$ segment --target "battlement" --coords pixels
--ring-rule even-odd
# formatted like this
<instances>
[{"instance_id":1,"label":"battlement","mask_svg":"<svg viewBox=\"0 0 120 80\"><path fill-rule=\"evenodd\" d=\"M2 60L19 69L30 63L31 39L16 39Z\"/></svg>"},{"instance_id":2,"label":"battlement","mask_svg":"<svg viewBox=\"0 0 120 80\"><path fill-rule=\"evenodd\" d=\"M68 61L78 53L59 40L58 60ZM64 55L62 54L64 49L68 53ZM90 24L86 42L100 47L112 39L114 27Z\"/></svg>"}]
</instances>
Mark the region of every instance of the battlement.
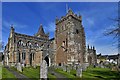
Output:
<instances>
[{"instance_id":1,"label":"battlement","mask_svg":"<svg viewBox=\"0 0 120 80\"><path fill-rule=\"evenodd\" d=\"M74 13L73 12L71 9L69 9L67 14L64 16L62 16L59 20L57 16L56 18L56 24L58 24L70 18L68 17L70 16L75 19L81 22L82 20L82 16L80 15L78 15Z\"/></svg>"}]
</instances>

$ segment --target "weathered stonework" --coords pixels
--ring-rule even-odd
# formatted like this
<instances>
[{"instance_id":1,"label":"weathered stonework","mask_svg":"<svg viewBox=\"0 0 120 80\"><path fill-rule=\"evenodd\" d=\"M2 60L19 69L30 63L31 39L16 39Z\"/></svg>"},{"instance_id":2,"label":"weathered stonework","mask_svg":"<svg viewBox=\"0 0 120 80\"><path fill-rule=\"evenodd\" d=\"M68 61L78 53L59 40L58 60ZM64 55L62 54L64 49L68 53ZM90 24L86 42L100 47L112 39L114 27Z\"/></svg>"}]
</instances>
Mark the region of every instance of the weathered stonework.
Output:
<instances>
[{"instance_id":1,"label":"weathered stonework","mask_svg":"<svg viewBox=\"0 0 120 80\"><path fill-rule=\"evenodd\" d=\"M58 19L56 19L56 31L55 35L56 47L56 63L60 65L63 64L73 64L84 63L85 48L85 36L84 29L82 25L82 23L81 16L78 16L73 13L72 10L69 10L66 16L61 18L60 20Z\"/></svg>"},{"instance_id":2,"label":"weathered stonework","mask_svg":"<svg viewBox=\"0 0 120 80\"><path fill-rule=\"evenodd\" d=\"M42 61L42 55L43 51L41 51L41 47L45 45L43 44L49 41L48 37L44 32L42 26L40 26L40 28L38 29L40 29L37 34L37 36L31 36L23 34L20 34L15 32L13 27L11 27L10 37L8 39L8 44L6 46L5 51L4 51L7 56L4 56L6 57L5 62L7 65L7 57L9 58L9 65L13 65L13 66L18 63L24 63L26 66L35 65L33 64L40 65L41 62L39 61ZM44 36L46 37L38 37L42 35L42 36L46 35ZM39 32L41 31L42 33Z\"/></svg>"},{"instance_id":3,"label":"weathered stonework","mask_svg":"<svg viewBox=\"0 0 120 80\"><path fill-rule=\"evenodd\" d=\"M66 65L64 64L71 65L81 64L87 62L88 62L91 64L95 64L97 60L95 56L96 54L96 50L94 50L86 49L86 44L84 28L82 24L82 17L79 15L74 14L70 8L68 12L65 17L61 17L61 19L56 18L56 23L55 38L51 39L49 39L49 34L45 34L45 33L43 28L41 24L40 27L38 31L35 35L31 36L30 35L22 34L15 32L15 31L12 25L11 28L11 29L7 44L4 51L5 55L5 65L8 65L13 66L17 64L18 63L24 64L26 66L35 66L40 65L40 64L42 60L46 60L48 66L55 65ZM92 63L87 59L90 57L92 57Z\"/></svg>"}]
</instances>

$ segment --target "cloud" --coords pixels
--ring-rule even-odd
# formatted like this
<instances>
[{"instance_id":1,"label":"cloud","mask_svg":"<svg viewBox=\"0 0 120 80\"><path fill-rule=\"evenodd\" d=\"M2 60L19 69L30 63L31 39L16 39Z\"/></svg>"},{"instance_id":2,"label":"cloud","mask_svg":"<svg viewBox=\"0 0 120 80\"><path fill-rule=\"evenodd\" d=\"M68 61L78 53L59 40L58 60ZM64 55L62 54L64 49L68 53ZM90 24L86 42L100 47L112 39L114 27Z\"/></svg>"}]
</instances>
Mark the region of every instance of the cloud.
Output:
<instances>
[{"instance_id":1,"label":"cloud","mask_svg":"<svg viewBox=\"0 0 120 80\"><path fill-rule=\"evenodd\" d=\"M87 21L89 25L92 26L94 25L94 20L91 18L86 18L86 23Z\"/></svg>"},{"instance_id":2,"label":"cloud","mask_svg":"<svg viewBox=\"0 0 120 80\"><path fill-rule=\"evenodd\" d=\"M55 23L54 22L50 22L47 26L43 27L45 28L45 32L54 32L55 30Z\"/></svg>"},{"instance_id":3,"label":"cloud","mask_svg":"<svg viewBox=\"0 0 120 80\"><path fill-rule=\"evenodd\" d=\"M11 24L13 24L15 29L21 29L29 27L28 26L24 24L19 23L14 21L3 21L3 29L10 29Z\"/></svg>"},{"instance_id":4,"label":"cloud","mask_svg":"<svg viewBox=\"0 0 120 80\"><path fill-rule=\"evenodd\" d=\"M106 55L109 54L113 55L114 54L118 54L118 50L119 49L115 48L116 47L110 44L108 44L103 46L97 45L96 44L97 52L97 53L106 54Z\"/></svg>"}]
</instances>

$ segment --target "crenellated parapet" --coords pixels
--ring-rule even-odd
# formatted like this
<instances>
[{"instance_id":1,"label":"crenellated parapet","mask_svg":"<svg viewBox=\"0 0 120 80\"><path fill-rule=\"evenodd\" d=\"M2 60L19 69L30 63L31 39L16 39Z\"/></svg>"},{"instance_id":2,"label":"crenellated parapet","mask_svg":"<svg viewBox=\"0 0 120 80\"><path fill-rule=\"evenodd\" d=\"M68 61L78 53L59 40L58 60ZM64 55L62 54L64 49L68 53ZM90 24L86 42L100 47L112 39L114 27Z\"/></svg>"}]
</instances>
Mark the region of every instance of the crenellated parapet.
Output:
<instances>
[{"instance_id":1,"label":"crenellated parapet","mask_svg":"<svg viewBox=\"0 0 120 80\"><path fill-rule=\"evenodd\" d=\"M56 24L58 24L68 19L70 19L69 16L70 16L75 19L81 22L82 22L82 16L80 15L78 15L74 13L73 12L71 9L69 9L67 14L64 16L62 16L59 20L57 16L56 18Z\"/></svg>"},{"instance_id":2,"label":"crenellated parapet","mask_svg":"<svg viewBox=\"0 0 120 80\"><path fill-rule=\"evenodd\" d=\"M87 55L86 53L88 60L89 64L92 65L96 65L97 63L97 59L96 50L94 46L91 46L91 48L88 44L87 49Z\"/></svg>"}]
</instances>

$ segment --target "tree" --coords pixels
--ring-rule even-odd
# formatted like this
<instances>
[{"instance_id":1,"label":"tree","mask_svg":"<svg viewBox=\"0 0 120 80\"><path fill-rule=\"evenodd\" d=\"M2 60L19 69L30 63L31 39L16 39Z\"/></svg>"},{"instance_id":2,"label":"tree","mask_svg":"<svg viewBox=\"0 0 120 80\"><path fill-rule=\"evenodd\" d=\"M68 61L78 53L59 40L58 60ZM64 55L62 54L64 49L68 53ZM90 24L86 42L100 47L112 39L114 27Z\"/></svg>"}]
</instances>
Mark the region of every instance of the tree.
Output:
<instances>
[{"instance_id":1,"label":"tree","mask_svg":"<svg viewBox=\"0 0 120 80\"><path fill-rule=\"evenodd\" d=\"M120 2L118 2L118 18L117 19L113 19L116 23L117 21L117 25L115 26L113 26L115 27L107 30L106 30L105 34L106 36L111 35L113 35L114 39L118 40L116 42L118 46L118 65L120 68Z\"/></svg>"},{"instance_id":2,"label":"tree","mask_svg":"<svg viewBox=\"0 0 120 80\"><path fill-rule=\"evenodd\" d=\"M4 49L4 42L1 41L0 44L0 51L3 51Z\"/></svg>"},{"instance_id":3,"label":"tree","mask_svg":"<svg viewBox=\"0 0 120 80\"><path fill-rule=\"evenodd\" d=\"M120 2L118 2L118 18L114 19L111 20L116 21L114 22L118 24L114 26L114 28L107 29L105 32L105 36L111 35L115 38L113 39L116 39L116 43L118 44L118 49L120 52Z\"/></svg>"}]
</instances>

